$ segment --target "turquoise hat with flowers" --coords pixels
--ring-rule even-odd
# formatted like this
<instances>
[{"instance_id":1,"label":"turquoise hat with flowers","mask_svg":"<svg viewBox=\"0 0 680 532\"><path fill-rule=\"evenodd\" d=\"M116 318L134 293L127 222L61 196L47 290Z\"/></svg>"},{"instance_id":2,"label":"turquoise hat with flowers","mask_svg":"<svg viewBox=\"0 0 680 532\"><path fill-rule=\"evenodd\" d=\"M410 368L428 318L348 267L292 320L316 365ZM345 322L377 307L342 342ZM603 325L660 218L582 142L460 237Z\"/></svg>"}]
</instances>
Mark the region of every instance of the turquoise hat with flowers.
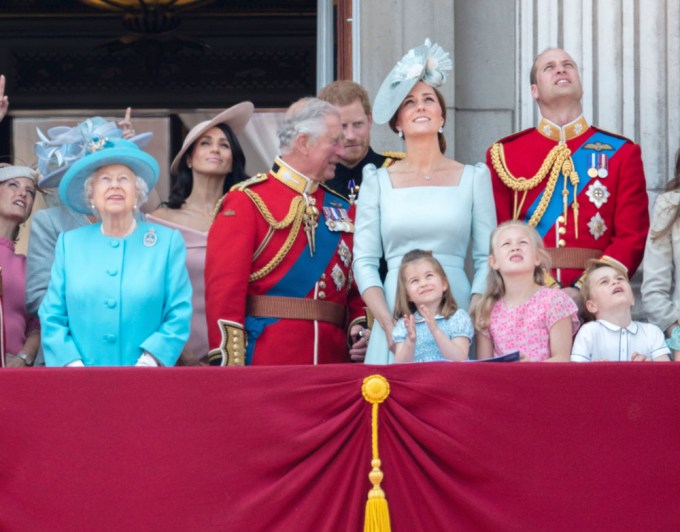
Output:
<instances>
[{"instance_id":1,"label":"turquoise hat with flowers","mask_svg":"<svg viewBox=\"0 0 680 532\"><path fill-rule=\"evenodd\" d=\"M84 214L93 214L91 207L86 200L84 184L88 177L100 168L108 165L117 164L123 165L131 169L136 176L144 180L150 191L155 185L159 175L159 166L156 160L149 154L145 152L133 142L123 139L95 139L86 146L87 154L70 166L59 183L59 194L62 202L74 211Z\"/></svg>"},{"instance_id":2,"label":"turquoise hat with flowers","mask_svg":"<svg viewBox=\"0 0 680 532\"><path fill-rule=\"evenodd\" d=\"M385 79L379 89L373 105L373 121L379 124L387 124L394 115L403 101L415 85L420 81L436 88L442 85L446 80L447 76L446 72L452 70L453 65L448 53L443 50L440 46L426 39L424 44L410 50L395 66Z\"/></svg>"}]
</instances>

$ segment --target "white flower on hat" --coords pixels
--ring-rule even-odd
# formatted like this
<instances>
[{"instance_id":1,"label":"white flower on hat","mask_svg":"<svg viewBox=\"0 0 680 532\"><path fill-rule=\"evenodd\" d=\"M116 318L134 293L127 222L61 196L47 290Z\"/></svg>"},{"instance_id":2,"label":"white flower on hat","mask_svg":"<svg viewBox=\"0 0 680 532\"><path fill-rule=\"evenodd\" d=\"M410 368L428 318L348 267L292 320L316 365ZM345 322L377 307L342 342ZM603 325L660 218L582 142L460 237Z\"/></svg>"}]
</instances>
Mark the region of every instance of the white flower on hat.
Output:
<instances>
[{"instance_id":1,"label":"white flower on hat","mask_svg":"<svg viewBox=\"0 0 680 532\"><path fill-rule=\"evenodd\" d=\"M428 38L425 43L429 48L427 60L425 67L425 72L422 79L427 84L434 87L440 87L445 81L447 76L445 71L451 71L453 65L448 53L443 50L438 44L432 44Z\"/></svg>"}]
</instances>

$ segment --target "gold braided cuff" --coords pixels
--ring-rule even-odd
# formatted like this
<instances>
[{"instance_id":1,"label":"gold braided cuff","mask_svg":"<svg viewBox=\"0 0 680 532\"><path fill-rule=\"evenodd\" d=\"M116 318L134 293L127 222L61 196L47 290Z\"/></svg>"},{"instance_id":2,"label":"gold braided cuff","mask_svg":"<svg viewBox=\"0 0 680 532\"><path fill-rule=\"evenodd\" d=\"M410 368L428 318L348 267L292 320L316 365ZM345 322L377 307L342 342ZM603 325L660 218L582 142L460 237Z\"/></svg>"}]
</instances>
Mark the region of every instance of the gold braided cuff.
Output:
<instances>
[{"instance_id":1,"label":"gold braided cuff","mask_svg":"<svg viewBox=\"0 0 680 532\"><path fill-rule=\"evenodd\" d=\"M209 352L209 360L212 366L218 359L221 366L241 366L245 365L245 355L246 341L244 329L242 325L238 323L226 320L218 320L218 324L221 334L221 341L219 349L214 349Z\"/></svg>"}]
</instances>

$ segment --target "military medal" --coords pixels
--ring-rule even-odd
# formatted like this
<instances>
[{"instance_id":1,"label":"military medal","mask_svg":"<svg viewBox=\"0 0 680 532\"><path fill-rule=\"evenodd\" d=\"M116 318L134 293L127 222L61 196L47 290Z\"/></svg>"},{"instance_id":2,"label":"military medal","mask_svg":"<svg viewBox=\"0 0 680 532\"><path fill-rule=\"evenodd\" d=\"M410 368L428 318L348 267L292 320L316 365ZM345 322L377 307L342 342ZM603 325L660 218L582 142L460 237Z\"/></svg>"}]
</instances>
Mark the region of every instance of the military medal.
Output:
<instances>
[{"instance_id":1,"label":"military medal","mask_svg":"<svg viewBox=\"0 0 680 532\"><path fill-rule=\"evenodd\" d=\"M591 156L591 160L590 167L587 172L587 175L591 178L595 178L598 176L597 161L597 154L592 152Z\"/></svg>"},{"instance_id":2,"label":"military medal","mask_svg":"<svg viewBox=\"0 0 680 532\"><path fill-rule=\"evenodd\" d=\"M323 206L323 212L326 225L330 231L339 232L337 231L352 233L354 230L354 224L346 209L341 207L327 206Z\"/></svg>"},{"instance_id":3,"label":"military medal","mask_svg":"<svg viewBox=\"0 0 680 532\"><path fill-rule=\"evenodd\" d=\"M355 183L354 179L350 179L349 183L348 184L348 197L351 205L352 204L353 205L357 197L358 188Z\"/></svg>"},{"instance_id":4,"label":"military medal","mask_svg":"<svg viewBox=\"0 0 680 532\"><path fill-rule=\"evenodd\" d=\"M154 246L157 242L157 236L155 232L155 229L152 227L146 232L143 238L143 245L149 248Z\"/></svg>"},{"instance_id":5,"label":"military medal","mask_svg":"<svg viewBox=\"0 0 680 532\"><path fill-rule=\"evenodd\" d=\"M608 175L608 155L603 153L599 155L600 162L598 170L598 177L602 178L606 178Z\"/></svg>"}]
</instances>

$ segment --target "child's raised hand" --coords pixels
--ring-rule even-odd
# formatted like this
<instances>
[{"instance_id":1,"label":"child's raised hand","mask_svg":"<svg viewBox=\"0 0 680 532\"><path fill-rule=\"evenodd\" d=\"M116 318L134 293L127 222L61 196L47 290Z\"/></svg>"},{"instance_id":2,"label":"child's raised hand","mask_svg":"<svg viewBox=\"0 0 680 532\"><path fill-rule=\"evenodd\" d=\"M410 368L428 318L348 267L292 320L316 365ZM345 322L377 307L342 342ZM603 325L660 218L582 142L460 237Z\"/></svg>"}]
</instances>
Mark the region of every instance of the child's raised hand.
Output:
<instances>
[{"instance_id":1,"label":"child's raised hand","mask_svg":"<svg viewBox=\"0 0 680 532\"><path fill-rule=\"evenodd\" d=\"M417 308L419 312L424 319L430 330L436 329L437 327L434 315L430 311L425 305L421 305Z\"/></svg>"},{"instance_id":2,"label":"child's raised hand","mask_svg":"<svg viewBox=\"0 0 680 532\"><path fill-rule=\"evenodd\" d=\"M404 314L404 322L408 335L408 339L415 343L416 340L416 336L415 319L413 315Z\"/></svg>"}]
</instances>

